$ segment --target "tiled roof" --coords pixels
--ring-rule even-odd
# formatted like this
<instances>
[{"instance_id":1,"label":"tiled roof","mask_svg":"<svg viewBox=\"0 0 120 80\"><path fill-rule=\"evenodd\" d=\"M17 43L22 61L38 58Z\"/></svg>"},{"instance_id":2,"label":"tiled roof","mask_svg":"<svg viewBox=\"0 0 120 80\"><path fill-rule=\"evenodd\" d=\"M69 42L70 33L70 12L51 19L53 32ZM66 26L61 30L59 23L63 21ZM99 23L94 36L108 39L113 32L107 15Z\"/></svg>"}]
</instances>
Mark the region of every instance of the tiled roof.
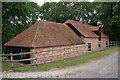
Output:
<instances>
[{"instance_id":1,"label":"tiled roof","mask_svg":"<svg viewBox=\"0 0 120 80\"><path fill-rule=\"evenodd\" d=\"M93 32L94 31L98 31L99 30L99 26L96 26L90 25L86 23L82 23L72 20L66 20L68 21L64 22L64 24L69 23L74 27L85 37L89 37L93 38L91 37L96 38L94 37L98 38L98 35ZM109 37L102 32L101 33L101 37L107 38Z\"/></svg>"},{"instance_id":2,"label":"tiled roof","mask_svg":"<svg viewBox=\"0 0 120 80\"><path fill-rule=\"evenodd\" d=\"M5 46L11 46L26 47L46 47L59 46L74 45L78 44L82 44L85 42L81 41L81 40L68 26L64 24L52 22L46 21L41 21L37 22L30 27L24 31L22 32L10 41L5 44Z\"/></svg>"}]
</instances>

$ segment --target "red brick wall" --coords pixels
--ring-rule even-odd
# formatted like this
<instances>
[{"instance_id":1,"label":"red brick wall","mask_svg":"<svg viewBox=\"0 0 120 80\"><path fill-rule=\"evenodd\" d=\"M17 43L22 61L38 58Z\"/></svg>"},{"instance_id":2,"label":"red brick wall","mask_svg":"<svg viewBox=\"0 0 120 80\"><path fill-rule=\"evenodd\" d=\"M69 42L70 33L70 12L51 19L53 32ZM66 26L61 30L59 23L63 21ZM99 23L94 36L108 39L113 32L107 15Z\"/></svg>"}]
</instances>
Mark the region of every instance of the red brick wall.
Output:
<instances>
[{"instance_id":1,"label":"red brick wall","mask_svg":"<svg viewBox=\"0 0 120 80\"><path fill-rule=\"evenodd\" d=\"M31 58L40 57L44 57L42 58L37 59L39 60L31 60L31 62L33 65L36 61L40 63L44 63L53 61L60 60L66 58L77 56L83 54L87 52L85 45L76 45L72 46L66 46L65 48L67 49L64 49L64 47L57 47L51 48L39 48L31 49L31 52L39 51L38 52L37 54L33 53L35 54L31 54ZM48 52L42 52L40 51L47 50L56 49L57 48L63 48L61 50L56 50ZM63 54L58 56L55 54L64 53L67 52L72 52L68 54ZM51 57L49 57L45 58L44 56L48 56L51 55ZM73 52L75 51L79 51L80 49L80 52ZM52 55L56 55L57 56L52 56ZM68 48L66 47L70 47ZM77 47L78 46L80 47Z\"/></svg>"},{"instance_id":2,"label":"red brick wall","mask_svg":"<svg viewBox=\"0 0 120 80\"><path fill-rule=\"evenodd\" d=\"M102 48L106 48L106 41L110 41L109 40L108 38L102 38L101 40Z\"/></svg>"},{"instance_id":3,"label":"red brick wall","mask_svg":"<svg viewBox=\"0 0 120 80\"><path fill-rule=\"evenodd\" d=\"M85 44L87 47L88 43L91 43L92 49L92 51L95 51L100 50L106 48L106 41L110 40L106 38L102 38L100 42L101 46L100 48L98 45L99 43L98 38L84 38L84 41L87 43Z\"/></svg>"},{"instance_id":4,"label":"red brick wall","mask_svg":"<svg viewBox=\"0 0 120 80\"><path fill-rule=\"evenodd\" d=\"M98 46L98 38L84 38L84 41L87 43L85 44L87 47L88 43L92 43L91 44L92 51L95 51Z\"/></svg>"},{"instance_id":5,"label":"red brick wall","mask_svg":"<svg viewBox=\"0 0 120 80\"><path fill-rule=\"evenodd\" d=\"M106 46L106 41L109 39L105 39L105 38L101 40L101 47L98 47L98 38L84 38L84 40L86 43L82 45L67 46L61 47L46 48L37 48L31 49L31 52L36 52L37 50L37 53L31 54L31 58L41 57L43 57L36 60L31 60L31 64L37 63L35 62L42 64L40 63L45 63L53 61L60 60L66 58L77 56L85 53L90 52L89 50L88 52L88 43L91 43L92 49L91 51L95 51L102 49L104 49ZM44 51L49 50L53 49L55 49L53 51L45 52L41 52L41 51L45 50ZM66 52L72 52L68 54L63 54ZM55 55L58 54L61 53L61 55ZM44 57L46 56L51 56L49 57ZM79 51L80 52L75 52L75 51Z\"/></svg>"}]
</instances>

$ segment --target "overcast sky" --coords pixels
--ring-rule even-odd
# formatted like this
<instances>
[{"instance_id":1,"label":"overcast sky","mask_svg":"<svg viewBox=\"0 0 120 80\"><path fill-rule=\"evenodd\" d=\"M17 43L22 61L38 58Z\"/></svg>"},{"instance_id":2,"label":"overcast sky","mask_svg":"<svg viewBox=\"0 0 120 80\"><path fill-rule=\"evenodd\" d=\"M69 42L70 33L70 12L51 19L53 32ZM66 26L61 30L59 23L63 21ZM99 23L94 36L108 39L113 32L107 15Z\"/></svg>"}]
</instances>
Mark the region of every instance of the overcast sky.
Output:
<instances>
[{"instance_id":1,"label":"overcast sky","mask_svg":"<svg viewBox=\"0 0 120 80\"><path fill-rule=\"evenodd\" d=\"M41 6L45 3L43 2L59 2L61 0L30 0L34 2L35 2L39 5Z\"/></svg>"},{"instance_id":2,"label":"overcast sky","mask_svg":"<svg viewBox=\"0 0 120 80\"><path fill-rule=\"evenodd\" d=\"M41 6L45 3L43 2L59 2L61 0L30 0L34 2L35 2L39 5ZM92 1L94 0L90 0L88 1Z\"/></svg>"}]
</instances>

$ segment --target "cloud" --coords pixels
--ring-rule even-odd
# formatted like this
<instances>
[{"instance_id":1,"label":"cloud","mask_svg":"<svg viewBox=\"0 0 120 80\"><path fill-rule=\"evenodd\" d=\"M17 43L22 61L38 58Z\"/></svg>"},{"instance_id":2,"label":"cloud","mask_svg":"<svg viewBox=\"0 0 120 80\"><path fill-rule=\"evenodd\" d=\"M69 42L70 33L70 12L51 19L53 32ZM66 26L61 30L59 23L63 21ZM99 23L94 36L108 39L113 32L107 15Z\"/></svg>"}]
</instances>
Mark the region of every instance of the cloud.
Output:
<instances>
[{"instance_id":1,"label":"cloud","mask_svg":"<svg viewBox=\"0 0 120 80\"><path fill-rule=\"evenodd\" d=\"M59 2L61 0L43 0L45 1L41 0L30 0L34 2L35 2L39 5L41 6L45 3L43 2Z\"/></svg>"}]
</instances>

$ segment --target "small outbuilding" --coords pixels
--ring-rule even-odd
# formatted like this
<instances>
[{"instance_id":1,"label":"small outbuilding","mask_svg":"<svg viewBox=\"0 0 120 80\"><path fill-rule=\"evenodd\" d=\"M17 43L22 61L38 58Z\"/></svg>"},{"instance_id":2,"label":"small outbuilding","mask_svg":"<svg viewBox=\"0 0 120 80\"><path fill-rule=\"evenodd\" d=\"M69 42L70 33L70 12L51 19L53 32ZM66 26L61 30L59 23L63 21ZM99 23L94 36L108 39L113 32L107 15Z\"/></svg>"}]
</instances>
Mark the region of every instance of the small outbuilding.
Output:
<instances>
[{"instance_id":1,"label":"small outbuilding","mask_svg":"<svg viewBox=\"0 0 120 80\"><path fill-rule=\"evenodd\" d=\"M100 26L96 26L90 25L86 23L82 23L72 20L68 20L64 23L67 25L82 39L83 42L84 40L85 44L86 45L90 45L88 47L92 46L91 47L90 51L91 50L93 51L106 48L106 42L109 41L109 37L103 32Z\"/></svg>"},{"instance_id":2,"label":"small outbuilding","mask_svg":"<svg viewBox=\"0 0 120 80\"><path fill-rule=\"evenodd\" d=\"M40 58L38 59L39 63L51 62L52 61L60 60L64 58L67 58L79 55L88 51L93 51L101 49L104 49L106 46L106 41L110 40L109 39L109 38L106 34L102 32L100 27L98 26L93 26L85 23L81 23L73 20L67 20L67 21L63 23L59 23L47 21L39 21L35 23L27 29L26 30L22 32L14 38L9 41L10 42L5 43L7 53L5 54L14 53L12 54L16 53L33 52L38 51L38 53L36 54L30 54L15 56L14 58L15 60L19 59L23 59L34 58L37 56L42 57L48 55L54 55L60 53L73 51L80 50L82 51L79 53L74 52L69 54L56 56L45 58ZM30 60L28 61L21 61L24 63L30 64L34 64L35 62L35 60ZM53 51L47 52L41 52L39 51L52 50L50 49L54 49ZM75 46L81 46L79 47L73 47Z\"/></svg>"}]
</instances>

